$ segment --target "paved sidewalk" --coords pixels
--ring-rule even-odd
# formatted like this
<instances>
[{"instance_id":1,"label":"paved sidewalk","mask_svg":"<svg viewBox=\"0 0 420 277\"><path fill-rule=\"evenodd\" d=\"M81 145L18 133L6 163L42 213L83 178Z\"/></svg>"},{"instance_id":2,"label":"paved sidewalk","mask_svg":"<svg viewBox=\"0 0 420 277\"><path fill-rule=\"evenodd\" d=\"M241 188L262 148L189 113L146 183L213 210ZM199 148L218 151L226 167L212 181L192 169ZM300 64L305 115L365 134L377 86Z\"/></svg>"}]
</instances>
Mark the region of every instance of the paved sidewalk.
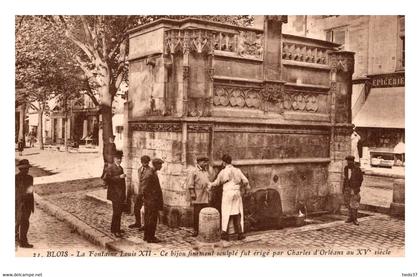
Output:
<instances>
[{"instance_id":1,"label":"paved sidewalk","mask_svg":"<svg viewBox=\"0 0 420 277\"><path fill-rule=\"evenodd\" d=\"M40 184L61 182L78 179L84 179L98 177L102 174L103 164L103 157L98 153L82 153L57 151L49 149L47 150L41 150L34 148L26 148L21 157L16 153L15 158L19 160L22 159L28 159L31 164L55 174L45 176L41 176L34 178L34 184Z\"/></svg>"}]
</instances>

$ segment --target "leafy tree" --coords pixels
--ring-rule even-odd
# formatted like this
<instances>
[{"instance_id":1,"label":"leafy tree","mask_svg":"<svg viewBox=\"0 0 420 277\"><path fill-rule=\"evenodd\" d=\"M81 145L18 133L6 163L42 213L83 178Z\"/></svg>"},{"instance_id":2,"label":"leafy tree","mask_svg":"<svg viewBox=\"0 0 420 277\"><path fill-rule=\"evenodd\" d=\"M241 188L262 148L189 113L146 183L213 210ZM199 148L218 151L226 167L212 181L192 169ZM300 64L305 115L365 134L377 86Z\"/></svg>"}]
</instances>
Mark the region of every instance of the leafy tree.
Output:
<instances>
[{"instance_id":1,"label":"leafy tree","mask_svg":"<svg viewBox=\"0 0 420 277\"><path fill-rule=\"evenodd\" d=\"M68 48L67 38L58 32L59 30L39 17L25 16L16 16L16 61L15 65L16 73L15 77L16 83L16 106L30 107L38 112L38 138L40 149L43 149L43 133L42 118L47 107L48 100L54 97L64 97L68 99L76 96L81 90L86 88L85 83L79 79L83 76L77 65L71 62L71 51L75 50Z\"/></svg>"},{"instance_id":2,"label":"leafy tree","mask_svg":"<svg viewBox=\"0 0 420 277\"><path fill-rule=\"evenodd\" d=\"M100 15L98 16L31 16L29 21L21 24L17 28L27 28L30 21L34 21L38 24L34 31L35 39L39 36L45 39L45 44L42 44L41 53L34 53L35 49L30 50L29 59L33 55L37 56L37 60L44 62L48 55L53 55L55 50L61 54L54 56L56 64L48 64L47 71L56 69L55 73L64 69L69 70L63 75L67 77L74 73L71 65L76 65L79 70L83 72L82 85L95 104L99 106L102 119L102 137L105 147L113 133L112 124L112 102L122 83L127 81L128 70L127 53L127 47L128 39L126 34L129 29L141 25L146 24L161 18L180 19L191 17L237 25L249 26L254 19L250 16L165 16L161 15L151 16L108 16ZM23 47L25 53L29 52L26 46L17 43L16 47ZM26 22L18 16L16 22ZM99 102L94 96L96 92L99 97ZM46 72L35 72L42 74L49 74ZM41 30L48 30L46 33Z\"/></svg>"},{"instance_id":3,"label":"leafy tree","mask_svg":"<svg viewBox=\"0 0 420 277\"><path fill-rule=\"evenodd\" d=\"M102 125L103 131L102 135L104 146L108 143L109 139L113 134L112 129L112 102L118 90L123 82L128 82L127 77L128 73L127 50L127 45L128 39L126 35L127 31L132 28L141 25L146 24L161 18L182 19L189 16L101 16L66 16L46 17L47 20L58 23L64 30L66 37L78 47L78 51L74 52L74 59L85 74L90 91L97 91L99 95L99 100L100 112L102 116ZM202 19L233 24L250 25L253 20L251 16L196 16Z\"/></svg>"}]
</instances>

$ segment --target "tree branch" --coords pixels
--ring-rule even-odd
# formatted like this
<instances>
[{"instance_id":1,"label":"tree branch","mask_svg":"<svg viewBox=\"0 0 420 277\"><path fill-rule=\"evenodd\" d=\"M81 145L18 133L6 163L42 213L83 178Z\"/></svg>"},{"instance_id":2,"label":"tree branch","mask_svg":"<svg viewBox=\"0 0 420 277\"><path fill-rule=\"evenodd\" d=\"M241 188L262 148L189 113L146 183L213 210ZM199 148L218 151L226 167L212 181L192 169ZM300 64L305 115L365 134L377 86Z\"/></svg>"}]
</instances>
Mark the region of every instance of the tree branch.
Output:
<instances>
[{"instance_id":1,"label":"tree branch","mask_svg":"<svg viewBox=\"0 0 420 277\"><path fill-rule=\"evenodd\" d=\"M85 61L84 63L78 55L75 55L75 58L78 64L82 70L89 79L91 78L95 78L95 77L92 71L87 67Z\"/></svg>"},{"instance_id":2,"label":"tree branch","mask_svg":"<svg viewBox=\"0 0 420 277\"><path fill-rule=\"evenodd\" d=\"M126 47L126 43L125 41L127 37L126 36L126 32L128 28L128 24L129 21L132 16L126 16L125 19L123 26L127 26L124 30L123 33L123 34L117 42L114 48L114 49L111 50L109 54L109 59L113 60L118 53L121 53L121 51L118 52L119 49L120 51L121 44L124 42L124 49L125 51Z\"/></svg>"},{"instance_id":3,"label":"tree branch","mask_svg":"<svg viewBox=\"0 0 420 277\"><path fill-rule=\"evenodd\" d=\"M86 16L81 16L81 19L84 30L85 36L88 42L93 41L94 37L88 25L86 18Z\"/></svg>"},{"instance_id":4,"label":"tree branch","mask_svg":"<svg viewBox=\"0 0 420 277\"><path fill-rule=\"evenodd\" d=\"M73 36L69 30L66 30L66 36L82 50L88 57L92 62L93 60L94 62L95 58L94 54L87 44L84 43L79 40L74 36Z\"/></svg>"},{"instance_id":5,"label":"tree branch","mask_svg":"<svg viewBox=\"0 0 420 277\"><path fill-rule=\"evenodd\" d=\"M95 106L99 106L99 103L96 98L93 91L92 90L90 86L89 81L88 79L85 79L86 87L86 93L91 99L95 105Z\"/></svg>"}]
</instances>

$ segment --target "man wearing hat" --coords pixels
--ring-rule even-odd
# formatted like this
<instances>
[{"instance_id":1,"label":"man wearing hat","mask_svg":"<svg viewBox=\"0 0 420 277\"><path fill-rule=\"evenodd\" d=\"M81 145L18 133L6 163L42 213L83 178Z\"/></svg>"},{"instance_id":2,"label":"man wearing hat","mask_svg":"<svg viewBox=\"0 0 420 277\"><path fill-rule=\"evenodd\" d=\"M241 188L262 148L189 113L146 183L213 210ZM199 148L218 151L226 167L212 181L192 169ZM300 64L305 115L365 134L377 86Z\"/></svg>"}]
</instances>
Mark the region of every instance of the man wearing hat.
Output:
<instances>
[{"instance_id":1,"label":"man wearing hat","mask_svg":"<svg viewBox=\"0 0 420 277\"><path fill-rule=\"evenodd\" d=\"M28 243L27 235L29 228L30 223L29 222L30 215L34 212L33 180L33 178L28 172L30 167L28 159L23 159L18 162L17 166L19 173L15 175L15 238L18 242L20 247L27 248L31 248L34 246Z\"/></svg>"},{"instance_id":2,"label":"man wearing hat","mask_svg":"<svg viewBox=\"0 0 420 277\"><path fill-rule=\"evenodd\" d=\"M121 237L124 232L121 228L121 217L126 200L126 186L125 179L126 175L123 170L121 164L123 153L122 151L115 151L113 159L113 164L109 165L106 171L106 175L105 179L108 186L107 193L107 199L112 201L113 215L112 213L111 230L112 234L117 237Z\"/></svg>"},{"instance_id":3,"label":"man wearing hat","mask_svg":"<svg viewBox=\"0 0 420 277\"><path fill-rule=\"evenodd\" d=\"M346 158L347 164L344 168L344 177L343 190L344 202L349 211L349 216L345 223L352 223L356 225L359 225L357 218L358 209L360 204L361 197L360 196L360 188L362 184L363 180L363 174L360 168L355 163L355 156L347 156Z\"/></svg>"},{"instance_id":4,"label":"man wearing hat","mask_svg":"<svg viewBox=\"0 0 420 277\"><path fill-rule=\"evenodd\" d=\"M144 240L150 243L157 243L161 241L156 238L155 234L156 230L159 211L163 211L163 197L157 172L162 168L163 160L156 158L152 160L152 171L150 175L146 178L143 189L143 197L145 213Z\"/></svg>"},{"instance_id":5,"label":"man wearing hat","mask_svg":"<svg viewBox=\"0 0 420 277\"><path fill-rule=\"evenodd\" d=\"M187 186L189 190L193 206L193 221L194 231L193 235L195 238L198 234L199 222L199 214L202 208L209 207L209 188L210 178L208 169L208 165L209 159L206 157L198 157L197 160L197 164L195 168L190 172L187 178Z\"/></svg>"},{"instance_id":6,"label":"man wearing hat","mask_svg":"<svg viewBox=\"0 0 420 277\"><path fill-rule=\"evenodd\" d=\"M210 183L210 186L216 186L223 185L222 204L221 208L222 220L222 239L228 240L228 236L227 232L230 218L232 218L236 233L238 234L238 239L242 240L245 238L244 231L244 216L241 192L241 186L244 185L246 194L250 189L249 182L248 180L241 170L235 167L231 164L232 160L231 156L225 154L222 158L222 164L224 167L218 175L215 181Z\"/></svg>"},{"instance_id":7,"label":"man wearing hat","mask_svg":"<svg viewBox=\"0 0 420 277\"><path fill-rule=\"evenodd\" d=\"M135 196L134 212L135 218L135 223L128 226L130 228L139 228L139 230L143 230L145 228L141 226L141 209L143 205L143 191L145 183L145 181L152 173L152 169L149 165L150 160L151 160L149 156L145 155L141 157L141 165L138 171L139 184L137 193Z\"/></svg>"}]
</instances>

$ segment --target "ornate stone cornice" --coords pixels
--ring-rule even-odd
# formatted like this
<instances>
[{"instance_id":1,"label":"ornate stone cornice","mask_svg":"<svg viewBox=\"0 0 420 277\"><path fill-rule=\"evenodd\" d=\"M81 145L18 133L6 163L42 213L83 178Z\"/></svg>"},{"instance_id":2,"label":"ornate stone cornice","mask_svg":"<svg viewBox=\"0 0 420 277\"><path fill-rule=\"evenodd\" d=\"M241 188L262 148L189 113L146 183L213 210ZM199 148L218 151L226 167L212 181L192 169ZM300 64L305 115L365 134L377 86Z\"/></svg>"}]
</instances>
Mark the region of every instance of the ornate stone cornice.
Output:
<instances>
[{"instance_id":1,"label":"ornate stone cornice","mask_svg":"<svg viewBox=\"0 0 420 277\"><path fill-rule=\"evenodd\" d=\"M188 124L187 127L188 132L201 133L207 133L211 131L212 125L208 124Z\"/></svg>"},{"instance_id":2,"label":"ornate stone cornice","mask_svg":"<svg viewBox=\"0 0 420 277\"><path fill-rule=\"evenodd\" d=\"M181 132L181 124L177 123L155 123L149 122L151 123L132 123L128 126L130 126L131 130L136 131L158 132Z\"/></svg>"},{"instance_id":3,"label":"ornate stone cornice","mask_svg":"<svg viewBox=\"0 0 420 277\"><path fill-rule=\"evenodd\" d=\"M352 74L354 71L354 54L353 52L343 51L332 51L328 52L328 57L329 65L331 69L332 72L343 72Z\"/></svg>"}]
</instances>

